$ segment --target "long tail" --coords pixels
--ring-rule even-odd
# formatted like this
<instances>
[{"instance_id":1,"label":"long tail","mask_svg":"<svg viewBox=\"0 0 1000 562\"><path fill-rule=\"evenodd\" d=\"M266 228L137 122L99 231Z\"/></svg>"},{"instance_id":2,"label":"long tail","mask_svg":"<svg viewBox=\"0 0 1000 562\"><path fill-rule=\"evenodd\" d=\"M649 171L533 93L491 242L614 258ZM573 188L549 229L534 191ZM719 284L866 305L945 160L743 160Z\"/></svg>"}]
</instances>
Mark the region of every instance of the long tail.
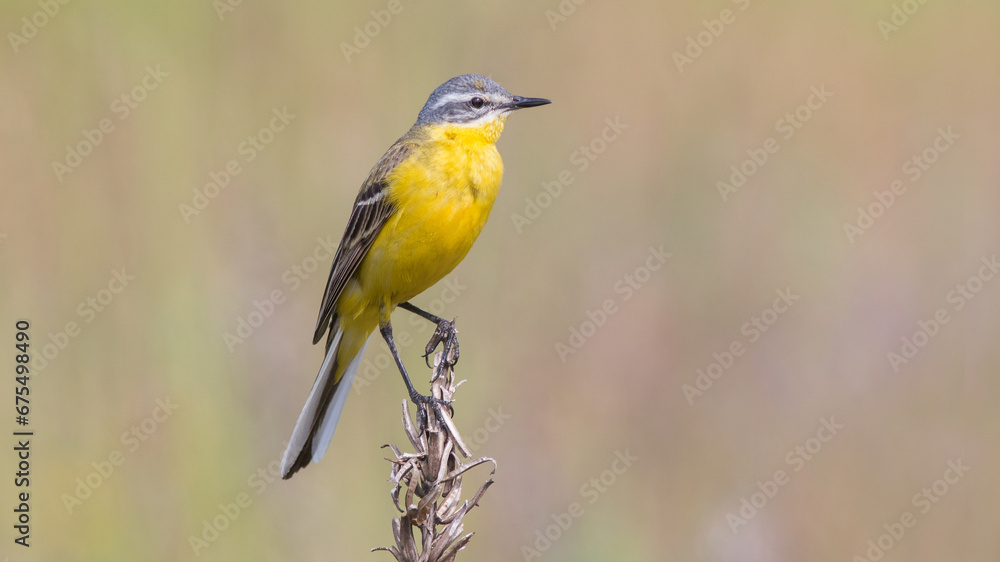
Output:
<instances>
[{"instance_id":1,"label":"long tail","mask_svg":"<svg viewBox=\"0 0 1000 562\"><path fill-rule=\"evenodd\" d=\"M352 357L344 357L351 350L345 349L340 353L345 337L339 321L335 321L330 331L334 332L318 375L298 419L281 462L282 479L287 479L311 462L316 462L322 459L332 439L362 357L367 345L367 340ZM348 361L346 369L339 366Z\"/></svg>"}]
</instances>

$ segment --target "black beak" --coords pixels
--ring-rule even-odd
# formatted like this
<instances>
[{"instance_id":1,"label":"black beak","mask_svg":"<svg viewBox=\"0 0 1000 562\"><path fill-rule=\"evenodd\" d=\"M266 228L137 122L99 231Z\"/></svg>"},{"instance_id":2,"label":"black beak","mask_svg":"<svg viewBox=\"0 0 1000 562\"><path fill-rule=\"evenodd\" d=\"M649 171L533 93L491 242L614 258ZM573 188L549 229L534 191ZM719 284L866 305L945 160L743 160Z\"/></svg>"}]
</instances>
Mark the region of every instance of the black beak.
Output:
<instances>
[{"instance_id":1,"label":"black beak","mask_svg":"<svg viewBox=\"0 0 1000 562\"><path fill-rule=\"evenodd\" d=\"M510 109L513 110L550 104L550 100L542 98L533 98L517 96L514 96L510 102L505 106Z\"/></svg>"}]
</instances>

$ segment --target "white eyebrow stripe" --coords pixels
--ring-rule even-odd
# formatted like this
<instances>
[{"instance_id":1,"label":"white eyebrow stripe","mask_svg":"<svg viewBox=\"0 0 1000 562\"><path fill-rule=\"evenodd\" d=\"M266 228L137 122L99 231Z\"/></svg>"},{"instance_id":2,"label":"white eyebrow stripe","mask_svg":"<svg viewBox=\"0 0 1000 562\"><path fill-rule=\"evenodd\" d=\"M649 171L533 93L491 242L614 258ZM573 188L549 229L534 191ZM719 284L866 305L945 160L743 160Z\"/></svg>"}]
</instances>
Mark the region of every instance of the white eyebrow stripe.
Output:
<instances>
[{"instance_id":1,"label":"white eyebrow stripe","mask_svg":"<svg viewBox=\"0 0 1000 562\"><path fill-rule=\"evenodd\" d=\"M445 95L438 99L432 107L436 108L454 102L462 102L466 101L470 98L469 94L457 93L450 93Z\"/></svg>"}]
</instances>

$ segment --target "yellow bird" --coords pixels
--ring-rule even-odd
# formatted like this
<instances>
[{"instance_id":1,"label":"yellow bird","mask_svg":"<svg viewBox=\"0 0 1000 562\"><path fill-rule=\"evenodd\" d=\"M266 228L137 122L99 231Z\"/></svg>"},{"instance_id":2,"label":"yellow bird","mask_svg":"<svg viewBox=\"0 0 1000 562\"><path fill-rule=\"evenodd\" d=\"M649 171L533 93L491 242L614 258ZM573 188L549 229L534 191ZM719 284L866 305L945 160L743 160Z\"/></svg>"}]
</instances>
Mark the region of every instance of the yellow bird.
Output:
<instances>
[{"instance_id":1,"label":"yellow bird","mask_svg":"<svg viewBox=\"0 0 1000 562\"><path fill-rule=\"evenodd\" d=\"M485 75L469 74L452 78L433 91L409 131L393 144L375 165L360 190L333 262L312 343L318 343L329 330L325 357L282 459L282 478L290 478L296 471L322 458L331 441L370 335L378 327L398 366L411 400L418 403L433 400L416 392L393 343L390 315L398 305L439 325L427 350L429 354L442 339L454 344L454 324L417 308L408 302L452 271L465 257L485 225L500 187L503 165L495 144L509 115L515 110L551 103L546 99L514 96Z\"/></svg>"}]
</instances>

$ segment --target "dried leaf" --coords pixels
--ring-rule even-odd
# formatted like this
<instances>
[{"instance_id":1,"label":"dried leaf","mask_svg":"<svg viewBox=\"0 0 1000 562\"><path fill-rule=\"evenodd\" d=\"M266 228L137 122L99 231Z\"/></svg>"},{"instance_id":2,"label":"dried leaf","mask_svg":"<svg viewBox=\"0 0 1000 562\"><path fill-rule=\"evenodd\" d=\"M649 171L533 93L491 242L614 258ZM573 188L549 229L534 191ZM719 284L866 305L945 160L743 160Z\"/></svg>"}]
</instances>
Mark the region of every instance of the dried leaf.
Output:
<instances>
[{"instance_id":1,"label":"dried leaf","mask_svg":"<svg viewBox=\"0 0 1000 562\"><path fill-rule=\"evenodd\" d=\"M456 427L449 409L436 402L431 408L418 404L415 424L407 401L402 401L403 428L415 452L406 454L393 445L388 445L396 459L386 459L392 466L390 474L391 496L396 507L402 515L392 521L393 535L397 546L372 549L390 552L398 562L454 562L457 553L467 545L474 533L464 534L463 517L476 506L494 481L490 479L481 485L471 500L461 501L463 477L470 469L485 463L493 463L492 475L497 471L497 461L488 457L481 457L464 464L458 454L467 459L472 455ZM456 390L465 380L455 383L453 369L457 352L457 342L455 347L435 353L431 395L452 404ZM421 545L419 550L414 535L415 530L420 531ZM402 493L404 498L401 506L398 498Z\"/></svg>"}]
</instances>

